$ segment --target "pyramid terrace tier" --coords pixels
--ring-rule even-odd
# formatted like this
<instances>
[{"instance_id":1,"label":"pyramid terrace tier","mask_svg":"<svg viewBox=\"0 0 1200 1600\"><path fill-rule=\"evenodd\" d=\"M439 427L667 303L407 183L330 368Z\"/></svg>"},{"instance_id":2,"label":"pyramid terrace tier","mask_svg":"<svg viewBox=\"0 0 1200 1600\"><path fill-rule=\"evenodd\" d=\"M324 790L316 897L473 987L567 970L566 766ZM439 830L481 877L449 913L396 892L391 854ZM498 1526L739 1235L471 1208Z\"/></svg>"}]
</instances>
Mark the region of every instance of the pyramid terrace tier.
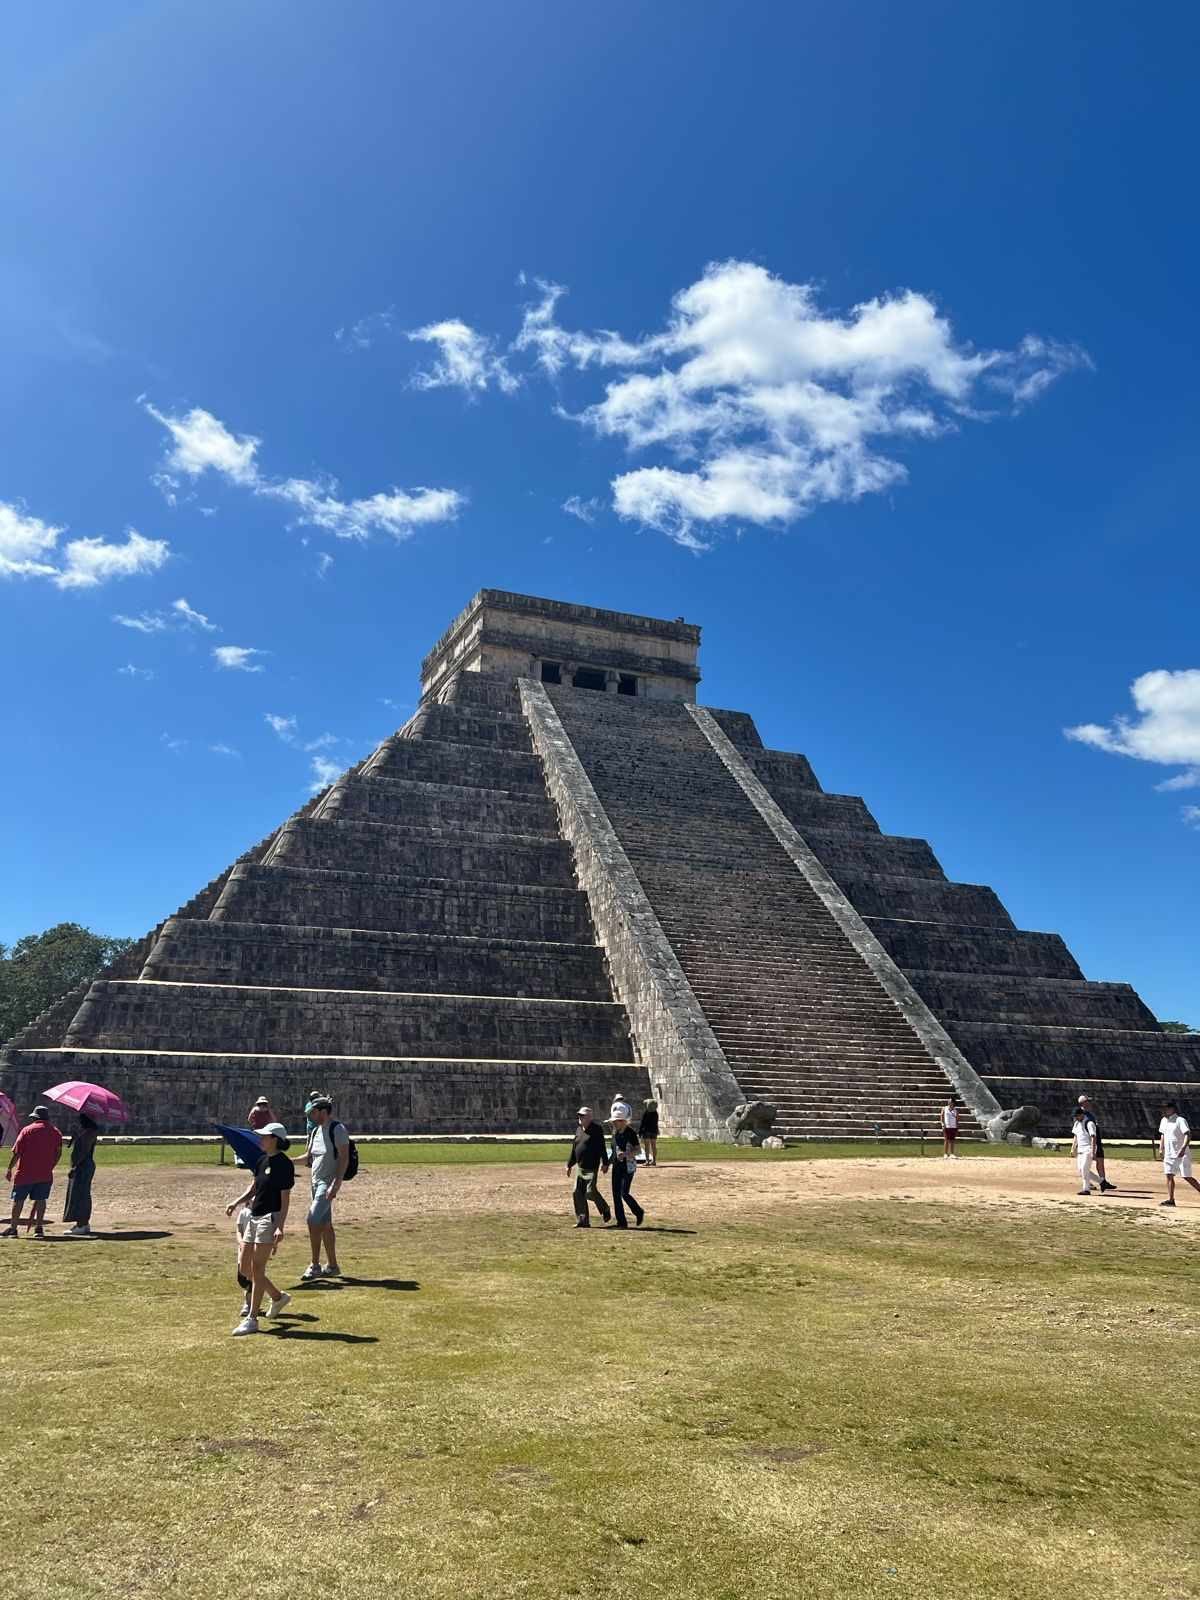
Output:
<instances>
[{"instance_id":1,"label":"pyramid terrace tier","mask_svg":"<svg viewBox=\"0 0 1200 1600\"><path fill-rule=\"evenodd\" d=\"M886 918L867 918L868 925L898 966L907 972L924 971L994 974L1033 978L1082 979L1082 972L1061 936L1051 933L1033 932L1001 927L987 927Z\"/></svg>"},{"instance_id":2,"label":"pyramid terrace tier","mask_svg":"<svg viewBox=\"0 0 1200 1600\"><path fill-rule=\"evenodd\" d=\"M1194 1077L1128 1078L1105 1076L1095 1070L1076 1076L1028 1076L1021 1074L985 1074L985 1081L1003 1105L1036 1105L1042 1114L1038 1130L1041 1136L1061 1139L1065 1150L1071 1137L1073 1111L1081 1094L1089 1096L1096 1111L1103 1138L1108 1142L1108 1160L1121 1152L1112 1148L1112 1140L1145 1140L1148 1145L1156 1139L1165 1100L1174 1100L1184 1111L1194 1129L1200 1114L1200 1085ZM1151 1056L1141 1063L1149 1070L1156 1064ZM1164 1061L1157 1063L1169 1071L1173 1063Z\"/></svg>"},{"instance_id":3,"label":"pyramid terrace tier","mask_svg":"<svg viewBox=\"0 0 1200 1600\"><path fill-rule=\"evenodd\" d=\"M610 1002L611 993L602 950L593 943L550 943L498 937L470 937L425 933L403 933L344 928L172 919L165 924L140 976L163 982L343 990L370 990Z\"/></svg>"},{"instance_id":4,"label":"pyramid terrace tier","mask_svg":"<svg viewBox=\"0 0 1200 1600\"><path fill-rule=\"evenodd\" d=\"M233 868L211 920L474 936L493 936L554 942L587 942L593 937L586 895L577 889L380 874L248 864Z\"/></svg>"},{"instance_id":5,"label":"pyramid terrace tier","mask_svg":"<svg viewBox=\"0 0 1200 1600\"><path fill-rule=\"evenodd\" d=\"M990 973L974 974L910 971L907 976L934 1012L946 1022L999 1022L1009 1024L1038 1024L1158 1032L1158 1022L1130 985L1067 979L1038 979Z\"/></svg>"},{"instance_id":6,"label":"pyramid terrace tier","mask_svg":"<svg viewBox=\"0 0 1200 1600\"><path fill-rule=\"evenodd\" d=\"M427 1056L369 1057L312 1054L172 1052L46 1049L17 1051L5 1074L6 1090L22 1103L34 1104L48 1084L72 1078L103 1082L135 1108L137 1134L210 1133L214 1121L243 1126L247 1108L264 1093L290 1131L303 1136L305 1101L315 1087L335 1094L337 1114L355 1134L563 1134L565 1149L581 1103L606 1109L618 1095L640 1102L651 1093L646 1069L621 1060L471 1059ZM364 1168L371 1164L369 1147L360 1154Z\"/></svg>"},{"instance_id":7,"label":"pyramid terrace tier","mask_svg":"<svg viewBox=\"0 0 1200 1600\"><path fill-rule=\"evenodd\" d=\"M475 746L435 741L426 736L420 739L397 736L385 742L360 770L368 776L500 790L511 794L545 798L545 787L540 761L533 755L495 747Z\"/></svg>"},{"instance_id":8,"label":"pyramid terrace tier","mask_svg":"<svg viewBox=\"0 0 1200 1600\"><path fill-rule=\"evenodd\" d=\"M391 823L297 819L282 828L264 864L391 874L410 874L459 880L569 887L575 882L570 849L561 839L490 833L478 828L455 828L441 834L429 828L407 828Z\"/></svg>"},{"instance_id":9,"label":"pyramid terrace tier","mask_svg":"<svg viewBox=\"0 0 1200 1600\"><path fill-rule=\"evenodd\" d=\"M404 1055L555 1059L632 1060L625 1010L615 1003L404 993L99 980L92 987L64 1037L64 1045L177 1051Z\"/></svg>"},{"instance_id":10,"label":"pyramid terrace tier","mask_svg":"<svg viewBox=\"0 0 1200 1600\"><path fill-rule=\"evenodd\" d=\"M410 828L422 826L441 832L464 828L502 834L558 836L557 820L546 795L517 794L502 790L371 776L342 779L327 795L318 815L324 820L396 824Z\"/></svg>"}]
</instances>

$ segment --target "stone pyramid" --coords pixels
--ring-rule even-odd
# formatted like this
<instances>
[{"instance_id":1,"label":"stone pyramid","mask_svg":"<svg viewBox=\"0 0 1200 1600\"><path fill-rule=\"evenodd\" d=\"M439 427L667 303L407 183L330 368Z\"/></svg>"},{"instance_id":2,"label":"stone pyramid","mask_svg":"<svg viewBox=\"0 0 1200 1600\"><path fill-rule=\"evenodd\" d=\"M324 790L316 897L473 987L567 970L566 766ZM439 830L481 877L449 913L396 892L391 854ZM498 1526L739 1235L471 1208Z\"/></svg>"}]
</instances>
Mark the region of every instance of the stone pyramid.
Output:
<instances>
[{"instance_id":1,"label":"stone pyramid","mask_svg":"<svg viewBox=\"0 0 1200 1600\"><path fill-rule=\"evenodd\" d=\"M1018 930L992 889L948 881L926 841L883 835L860 798L824 793L804 756L764 749L749 715L696 706L698 627L484 589L455 620L423 663L421 706L407 725L250 851L90 985L61 999L0 1052L0 1083L24 1106L56 1077L91 1077L123 1093L141 1132L199 1131L213 1118L237 1118L260 1092L293 1117L311 1087L329 1088L345 1120L363 1133L563 1132L581 1103L656 1096L667 1132L721 1139L734 1106L761 1098L779 1107L779 1130L796 1137L900 1136L934 1128L949 1084L993 1135L1004 1107L1034 1106L1060 1132L1080 1091L1095 1095L1109 1135L1149 1133L1163 1095L1200 1099L1200 1040L1165 1034L1129 985L1088 982L1058 935Z\"/></svg>"}]
</instances>

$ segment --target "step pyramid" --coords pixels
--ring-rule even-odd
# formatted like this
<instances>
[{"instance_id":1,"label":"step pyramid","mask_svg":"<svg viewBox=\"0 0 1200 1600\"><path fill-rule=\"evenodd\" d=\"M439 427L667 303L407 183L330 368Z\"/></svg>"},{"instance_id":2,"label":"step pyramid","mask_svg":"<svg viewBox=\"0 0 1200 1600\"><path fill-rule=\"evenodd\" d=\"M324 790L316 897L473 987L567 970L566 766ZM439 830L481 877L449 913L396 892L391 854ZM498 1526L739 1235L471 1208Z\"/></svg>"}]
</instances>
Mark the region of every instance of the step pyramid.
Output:
<instances>
[{"instance_id":1,"label":"step pyramid","mask_svg":"<svg viewBox=\"0 0 1200 1600\"><path fill-rule=\"evenodd\" d=\"M424 660L421 705L407 724L228 869L91 984L61 999L0 1052L0 1082L24 1106L57 1077L103 1080L131 1103L138 1132L198 1131L213 1118L237 1118L260 1092L294 1113L312 1087L331 1089L346 1120L364 1132L553 1132L571 1127L578 1104L657 1097L667 1131L722 1138L735 1105L760 1099L778 1107L778 1129L794 1137L908 1137L933 1130L948 1091L960 1097L968 1130L995 1129L1002 1108L1035 1106L1049 1131L1063 1132L1079 1092L1094 1096L1107 1134L1143 1135L1156 1126L1162 1097L1200 1101L1200 1040L1165 1033L1129 985L1087 981L1058 935L1018 930L993 889L948 881L928 842L883 834L860 797L824 793L804 756L765 749L748 714L696 706L698 627L483 589Z\"/></svg>"}]
</instances>

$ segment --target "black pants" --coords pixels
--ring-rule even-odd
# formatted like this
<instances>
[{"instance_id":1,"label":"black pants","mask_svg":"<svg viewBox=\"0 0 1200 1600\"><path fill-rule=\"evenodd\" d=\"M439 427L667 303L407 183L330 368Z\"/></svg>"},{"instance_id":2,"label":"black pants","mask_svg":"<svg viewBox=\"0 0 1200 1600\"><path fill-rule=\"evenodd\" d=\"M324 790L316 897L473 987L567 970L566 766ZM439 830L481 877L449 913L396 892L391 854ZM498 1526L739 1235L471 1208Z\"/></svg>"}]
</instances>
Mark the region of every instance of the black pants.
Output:
<instances>
[{"instance_id":1,"label":"black pants","mask_svg":"<svg viewBox=\"0 0 1200 1600\"><path fill-rule=\"evenodd\" d=\"M639 1223L645 1214L630 1192L635 1170L622 1160L616 1160L612 1166L612 1185L613 1201L618 1227L625 1224L624 1206L623 1202L627 1204Z\"/></svg>"},{"instance_id":2,"label":"black pants","mask_svg":"<svg viewBox=\"0 0 1200 1600\"><path fill-rule=\"evenodd\" d=\"M573 1194L574 1211L581 1220L588 1220L588 1200L592 1202L605 1222L609 1221L611 1213L605 1200L597 1187L598 1174L585 1175L577 1169Z\"/></svg>"}]
</instances>

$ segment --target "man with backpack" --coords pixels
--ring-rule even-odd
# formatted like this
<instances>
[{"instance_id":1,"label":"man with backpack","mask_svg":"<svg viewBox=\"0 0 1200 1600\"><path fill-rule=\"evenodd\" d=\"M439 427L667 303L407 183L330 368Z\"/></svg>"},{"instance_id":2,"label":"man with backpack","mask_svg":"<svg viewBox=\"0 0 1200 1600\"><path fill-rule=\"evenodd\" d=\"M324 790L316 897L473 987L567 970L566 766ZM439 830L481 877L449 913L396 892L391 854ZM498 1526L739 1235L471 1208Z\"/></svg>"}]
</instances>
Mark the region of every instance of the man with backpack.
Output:
<instances>
[{"instance_id":1,"label":"man with backpack","mask_svg":"<svg viewBox=\"0 0 1200 1600\"><path fill-rule=\"evenodd\" d=\"M306 1160L311 1176L311 1203L307 1216L312 1260L302 1275L303 1281L341 1276L337 1259L332 1207L351 1165L352 1145L344 1125L333 1118L332 1100L322 1094L310 1100L304 1109L314 1125L308 1140ZM321 1259L322 1247L326 1256L326 1264L322 1268Z\"/></svg>"}]
</instances>

